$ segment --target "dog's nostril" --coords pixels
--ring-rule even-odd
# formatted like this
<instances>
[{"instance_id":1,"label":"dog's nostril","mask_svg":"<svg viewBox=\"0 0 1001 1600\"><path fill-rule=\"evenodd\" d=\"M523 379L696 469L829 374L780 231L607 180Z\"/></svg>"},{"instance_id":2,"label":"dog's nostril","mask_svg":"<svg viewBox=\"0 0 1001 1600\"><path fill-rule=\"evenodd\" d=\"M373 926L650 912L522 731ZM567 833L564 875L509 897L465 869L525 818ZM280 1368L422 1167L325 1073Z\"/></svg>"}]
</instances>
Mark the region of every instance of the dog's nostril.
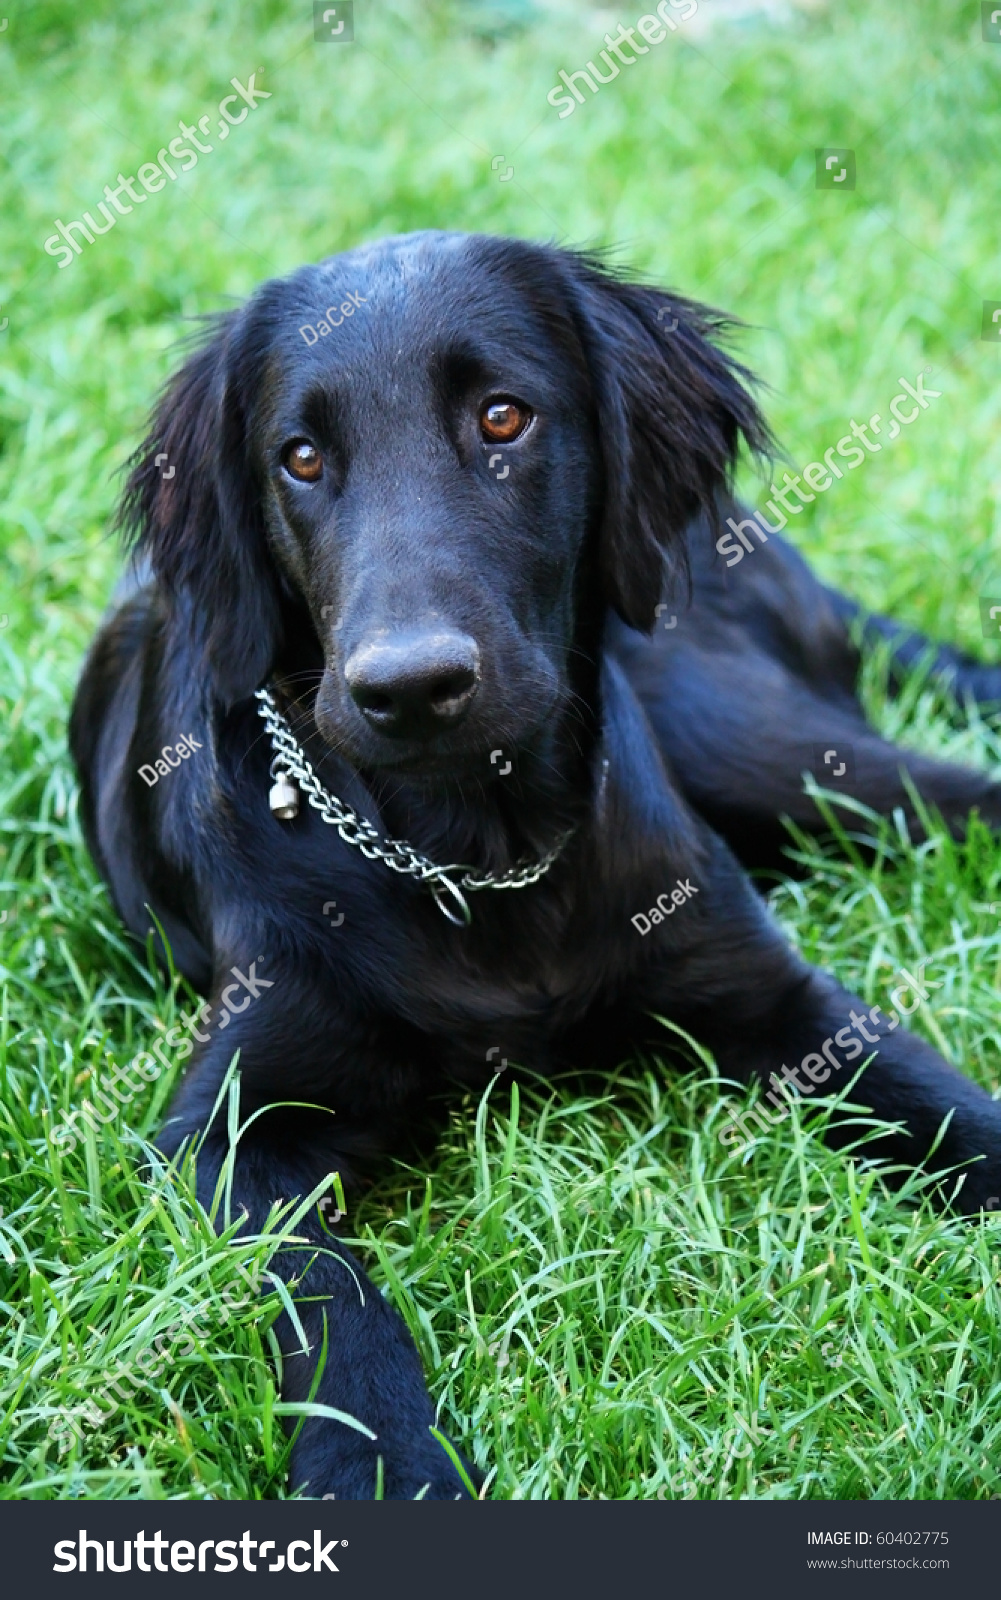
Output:
<instances>
[{"instance_id":1,"label":"dog's nostril","mask_svg":"<svg viewBox=\"0 0 1001 1600\"><path fill-rule=\"evenodd\" d=\"M432 686L429 697L430 706L434 711L448 713L454 704L470 695L475 688L476 676L472 669L463 669L441 678Z\"/></svg>"},{"instance_id":2,"label":"dog's nostril","mask_svg":"<svg viewBox=\"0 0 1001 1600\"><path fill-rule=\"evenodd\" d=\"M344 671L349 693L362 714L381 732L396 737L431 737L461 720L477 692L479 655L475 641L462 633L410 631L387 640L359 646L345 664Z\"/></svg>"},{"instance_id":3,"label":"dog's nostril","mask_svg":"<svg viewBox=\"0 0 1001 1600\"><path fill-rule=\"evenodd\" d=\"M378 715L389 713L393 710L393 702L389 694L379 693L367 693L363 691L355 695L356 701L363 710Z\"/></svg>"}]
</instances>

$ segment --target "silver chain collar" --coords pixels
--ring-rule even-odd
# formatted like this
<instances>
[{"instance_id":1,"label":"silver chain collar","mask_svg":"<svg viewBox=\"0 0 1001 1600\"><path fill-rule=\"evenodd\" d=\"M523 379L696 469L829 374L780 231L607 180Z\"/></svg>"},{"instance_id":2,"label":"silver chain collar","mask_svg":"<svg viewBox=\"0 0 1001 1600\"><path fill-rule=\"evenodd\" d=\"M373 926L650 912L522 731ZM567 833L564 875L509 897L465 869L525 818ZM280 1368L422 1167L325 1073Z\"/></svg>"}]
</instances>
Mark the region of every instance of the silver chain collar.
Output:
<instances>
[{"instance_id":1,"label":"silver chain collar","mask_svg":"<svg viewBox=\"0 0 1001 1600\"><path fill-rule=\"evenodd\" d=\"M268 688L255 691L258 713L267 726L274 754L270 773L275 782L270 799L272 810L284 820L290 820L298 813L298 798L292 778L325 822L335 827L344 842L360 850L367 859L380 861L393 870L412 877L427 886L440 911L453 925L469 925L473 917L463 891L472 892L488 889L521 889L536 882L549 871L576 830L568 829L539 861L520 865L500 875L478 873L463 864L438 865L402 840L384 839L370 822L323 787Z\"/></svg>"}]
</instances>

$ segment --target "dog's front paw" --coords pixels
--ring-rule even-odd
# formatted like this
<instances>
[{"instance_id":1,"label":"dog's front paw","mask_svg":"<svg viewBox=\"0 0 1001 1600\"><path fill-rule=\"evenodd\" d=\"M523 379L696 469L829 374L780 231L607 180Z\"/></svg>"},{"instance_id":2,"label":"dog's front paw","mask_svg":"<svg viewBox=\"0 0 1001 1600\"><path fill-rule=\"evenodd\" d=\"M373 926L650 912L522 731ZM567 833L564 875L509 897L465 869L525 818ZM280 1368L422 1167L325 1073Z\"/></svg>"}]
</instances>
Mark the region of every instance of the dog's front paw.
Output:
<instances>
[{"instance_id":1,"label":"dog's front paw","mask_svg":"<svg viewBox=\"0 0 1001 1600\"><path fill-rule=\"evenodd\" d=\"M408 1438L386 1438L369 1441L356 1436L348 1440L339 1429L339 1437L313 1438L293 1451L291 1484L307 1497L346 1500L386 1499L465 1500L476 1498L484 1476L435 1429L428 1429L426 1437L420 1433Z\"/></svg>"}]
</instances>

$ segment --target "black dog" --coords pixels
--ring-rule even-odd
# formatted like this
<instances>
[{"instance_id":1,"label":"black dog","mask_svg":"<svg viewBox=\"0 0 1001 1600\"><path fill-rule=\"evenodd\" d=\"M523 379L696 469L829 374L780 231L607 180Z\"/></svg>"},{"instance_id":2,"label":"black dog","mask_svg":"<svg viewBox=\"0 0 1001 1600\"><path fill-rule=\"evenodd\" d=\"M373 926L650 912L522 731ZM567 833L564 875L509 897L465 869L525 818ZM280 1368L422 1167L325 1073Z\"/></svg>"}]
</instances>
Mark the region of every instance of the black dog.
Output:
<instances>
[{"instance_id":1,"label":"black dog","mask_svg":"<svg viewBox=\"0 0 1001 1600\"><path fill-rule=\"evenodd\" d=\"M103 628L84 671L71 723L90 844L126 925L144 938L154 912L181 970L211 1001L207 1031L159 1141L169 1154L205 1127L232 1054L240 1049L241 1113L296 1100L330 1110L269 1109L242 1139L233 1198L260 1227L274 1199L306 1195L335 1170L349 1186L361 1160L400 1141L450 1080L481 1090L504 1059L540 1070L607 1067L665 1037L650 1013L666 1014L710 1047L727 1077L765 1080L791 1062L804 1093L828 1077L835 1038L863 1003L792 953L739 866L777 860L783 812L814 828L820 820L801 778L815 747L854 746L853 794L881 812L912 808L904 773L957 830L973 807L1001 827L1001 789L976 774L893 749L866 727L856 696L851 604L821 587L788 545L775 537L730 573L716 550L740 437L758 452L770 441L741 369L712 342L725 322L695 305L622 280L586 258L514 241L427 232L366 247L265 285L243 310L227 316L169 386L133 465L123 512L151 572ZM310 1357L284 1325L285 1398L305 1398L326 1336L327 1360L316 1398L357 1418L375 1439L330 1419L307 1422L293 1455L294 1482L312 1496L371 1497L381 1455L387 1497L456 1497L462 1481L438 1442L416 1351L401 1322L313 1211L300 1230L321 1248L300 1287ZM872 1057L854 1097L902 1129L869 1149L895 1162L920 1162L951 1111L937 1166L971 1162L959 1200L973 1210L1001 1189L1001 1108L878 1008L863 1008ZM1001 674L943 650L937 663L960 692L1001 700ZM199 1156L199 1192L210 1198L227 1148L223 1114L210 1127ZM877 619L905 662L925 641ZM304 1270L302 1254L281 1258L286 1278Z\"/></svg>"}]
</instances>

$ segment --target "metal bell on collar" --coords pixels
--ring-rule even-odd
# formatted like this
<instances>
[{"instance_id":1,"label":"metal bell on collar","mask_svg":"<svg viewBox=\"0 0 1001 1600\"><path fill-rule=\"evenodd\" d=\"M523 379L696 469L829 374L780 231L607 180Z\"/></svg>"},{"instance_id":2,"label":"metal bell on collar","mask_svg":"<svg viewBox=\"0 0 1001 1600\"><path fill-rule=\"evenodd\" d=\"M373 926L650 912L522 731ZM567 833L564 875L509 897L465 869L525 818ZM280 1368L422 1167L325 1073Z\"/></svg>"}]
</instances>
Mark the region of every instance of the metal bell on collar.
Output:
<instances>
[{"instance_id":1,"label":"metal bell on collar","mask_svg":"<svg viewBox=\"0 0 1001 1600\"><path fill-rule=\"evenodd\" d=\"M279 773L269 793L269 802L270 810L277 819L283 821L293 820L299 813L299 789L285 773Z\"/></svg>"}]
</instances>

